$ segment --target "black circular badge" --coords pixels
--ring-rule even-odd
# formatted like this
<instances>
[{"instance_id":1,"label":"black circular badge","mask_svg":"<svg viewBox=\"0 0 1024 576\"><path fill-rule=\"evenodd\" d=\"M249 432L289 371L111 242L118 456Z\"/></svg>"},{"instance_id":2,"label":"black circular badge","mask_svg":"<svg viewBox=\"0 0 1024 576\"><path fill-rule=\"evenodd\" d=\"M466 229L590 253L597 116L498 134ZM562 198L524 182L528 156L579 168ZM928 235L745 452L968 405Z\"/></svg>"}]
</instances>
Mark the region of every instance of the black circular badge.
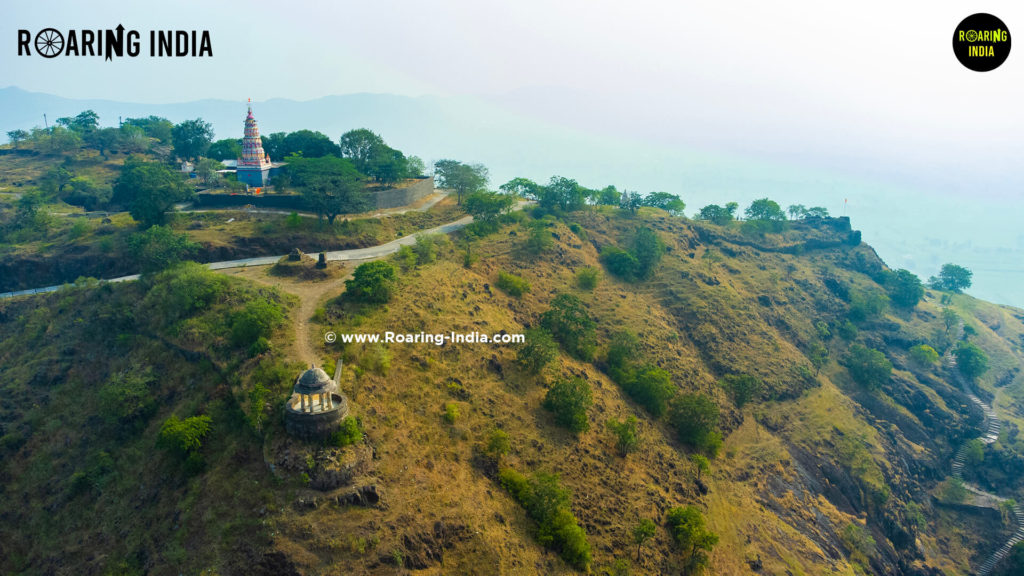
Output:
<instances>
[{"instance_id":1,"label":"black circular badge","mask_svg":"<svg viewBox=\"0 0 1024 576\"><path fill-rule=\"evenodd\" d=\"M953 37L953 50L958 60L967 68L974 71L985 72L993 70L1001 65L1008 57L1011 46L1011 40L1009 31L1006 26L999 18L987 13L976 13L964 19L955 29Z\"/></svg>"}]
</instances>

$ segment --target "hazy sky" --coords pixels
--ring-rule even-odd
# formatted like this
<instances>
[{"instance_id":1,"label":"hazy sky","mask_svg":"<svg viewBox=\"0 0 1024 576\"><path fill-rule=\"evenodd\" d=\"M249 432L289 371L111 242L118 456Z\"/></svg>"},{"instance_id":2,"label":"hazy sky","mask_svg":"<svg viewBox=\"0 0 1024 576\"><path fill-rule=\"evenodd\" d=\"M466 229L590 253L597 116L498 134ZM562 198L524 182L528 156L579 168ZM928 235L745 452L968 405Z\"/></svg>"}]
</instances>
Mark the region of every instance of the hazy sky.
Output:
<instances>
[{"instance_id":1,"label":"hazy sky","mask_svg":"<svg viewBox=\"0 0 1024 576\"><path fill-rule=\"evenodd\" d=\"M898 253L900 218L919 218L940 238L968 246L977 238L996 252L1011 237L1017 250L1024 250L1024 229L1010 214L1024 213L1024 47L1021 39L1001 68L987 73L970 72L955 59L951 45L954 28L967 15L985 10L1003 19L1012 34L1024 35L1024 6L1019 2L784 2L692 2L637 0L519 0L500 4L478 0L405 1L173 2L51 1L7 2L0 17L0 84L69 97L160 103L216 98L260 101L278 97L300 100L357 92L473 97L494 107L645 149L683 151L673 157L698 158L696 153L733 154L761 165L766 189L785 197L772 182L774 166L786 166L782 187L812 191L823 170L855 179L877 213L864 230L891 236L887 255ZM207 29L211 33L214 58L125 59L16 57L16 29L114 28L120 23L131 29ZM749 182L757 182L751 162L736 162ZM1007 265L1024 277L1019 251ZM998 224L977 221L999 210ZM906 262L922 248L906 246ZM985 206L959 209L981 197Z\"/></svg>"},{"instance_id":2,"label":"hazy sky","mask_svg":"<svg viewBox=\"0 0 1024 576\"><path fill-rule=\"evenodd\" d=\"M470 94L523 96L533 109L545 109L545 93L562 97L551 101L551 116L575 113L564 105L566 99L592 113L581 119L648 141L674 143L698 141L763 152L853 161L883 153L899 155L913 171L954 163L966 173L1001 174L1022 157L1024 61L1017 52L998 70L985 74L967 71L952 57L952 30L970 11L987 9L1001 17L1012 32L1024 29L1024 7L1018 2L991 2L966 8L962 2L895 3L864 2L842 5L807 0L772 7L766 2L580 1L522 0L500 4L476 0L339 2L280 1L139 3L43 1L8 3L0 27L0 83L66 96L159 102L214 98L262 100L277 97L304 99L351 92L459 95ZM17 28L113 28L120 22L130 29L210 29L214 59L127 59L110 63L98 58L18 58L14 47Z\"/></svg>"}]
</instances>

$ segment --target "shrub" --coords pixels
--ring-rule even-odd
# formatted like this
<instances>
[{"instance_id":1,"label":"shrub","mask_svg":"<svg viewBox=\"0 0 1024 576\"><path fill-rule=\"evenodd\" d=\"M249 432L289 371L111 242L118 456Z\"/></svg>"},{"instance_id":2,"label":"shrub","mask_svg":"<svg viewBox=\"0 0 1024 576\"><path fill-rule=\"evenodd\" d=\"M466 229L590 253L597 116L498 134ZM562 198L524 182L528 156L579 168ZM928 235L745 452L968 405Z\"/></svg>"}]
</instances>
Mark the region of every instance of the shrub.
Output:
<instances>
[{"instance_id":1,"label":"shrub","mask_svg":"<svg viewBox=\"0 0 1024 576\"><path fill-rule=\"evenodd\" d=\"M522 368L528 372L536 374L557 357L558 351L558 346L551 334L542 328L532 328L525 331L525 343L517 350L517 361Z\"/></svg>"},{"instance_id":2,"label":"shrub","mask_svg":"<svg viewBox=\"0 0 1024 576\"><path fill-rule=\"evenodd\" d=\"M900 308L909 309L914 308L924 295L924 288L919 278L908 270L902 269L893 272L889 272L884 275L885 287L893 304Z\"/></svg>"},{"instance_id":3,"label":"shrub","mask_svg":"<svg viewBox=\"0 0 1024 576\"><path fill-rule=\"evenodd\" d=\"M699 509L691 504L685 507L677 507L670 510L667 515L667 526L670 534L683 553L688 571L694 571L706 565L708 560L707 553L711 551L718 542L718 536L705 528L705 520Z\"/></svg>"},{"instance_id":4,"label":"shrub","mask_svg":"<svg viewBox=\"0 0 1024 576\"><path fill-rule=\"evenodd\" d=\"M874 555L876 543L874 539L868 531L862 526L852 523L848 523L843 529L840 534L840 538L845 546L851 553L851 558L863 563L867 563L868 558Z\"/></svg>"},{"instance_id":5,"label":"shrub","mask_svg":"<svg viewBox=\"0 0 1024 576\"><path fill-rule=\"evenodd\" d=\"M541 323L564 348L568 353L581 360L591 360L596 344L595 322L588 315L581 301L573 295L562 293L553 299L550 309L542 314Z\"/></svg>"},{"instance_id":6,"label":"shrub","mask_svg":"<svg viewBox=\"0 0 1024 576\"><path fill-rule=\"evenodd\" d=\"M394 258L404 270L409 270L415 267L417 262L417 256L412 247L403 244L396 253Z\"/></svg>"},{"instance_id":7,"label":"shrub","mask_svg":"<svg viewBox=\"0 0 1024 576\"><path fill-rule=\"evenodd\" d=\"M636 257L621 248L611 245L606 245L601 252L600 259L611 274L626 280L633 280L638 276L640 268L640 264Z\"/></svg>"},{"instance_id":8,"label":"shrub","mask_svg":"<svg viewBox=\"0 0 1024 576\"><path fill-rule=\"evenodd\" d=\"M939 362L939 356L935 349L928 345L922 344L911 347L909 351L910 358L912 361L920 366L929 366Z\"/></svg>"},{"instance_id":9,"label":"shrub","mask_svg":"<svg viewBox=\"0 0 1024 576\"><path fill-rule=\"evenodd\" d=\"M150 367L144 369L134 368L111 377L99 391L99 398L101 410L107 419L116 422L125 423L141 421L152 415L158 406L150 388L151 384L156 380Z\"/></svg>"},{"instance_id":10,"label":"shrub","mask_svg":"<svg viewBox=\"0 0 1024 576\"><path fill-rule=\"evenodd\" d=\"M988 370L988 359L986 354L979 347L972 343L962 341L954 351L958 370L966 377L972 380L980 376Z\"/></svg>"},{"instance_id":11,"label":"shrub","mask_svg":"<svg viewBox=\"0 0 1024 576\"><path fill-rule=\"evenodd\" d=\"M616 448L621 456L625 456L630 453L636 451L639 445L639 440L637 428L637 420L635 416L629 416L625 421L621 421L613 419L608 420L606 425L613 435L615 439Z\"/></svg>"},{"instance_id":12,"label":"shrub","mask_svg":"<svg viewBox=\"0 0 1024 576\"><path fill-rule=\"evenodd\" d=\"M450 402L445 404L444 409L444 413L443 417L446 422L451 425L455 424L459 416L459 412L458 405L454 403Z\"/></svg>"},{"instance_id":13,"label":"shrub","mask_svg":"<svg viewBox=\"0 0 1024 576\"><path fill-rule=\"evenodd\" d=\"M496 286L504 291L511 296L516 297L521 297L524 293L529 292L531 286L528 281L518 276L503 271L499 271L498 278Z\"/></svg>"},{"instance_id":14,"label":"shrub","mask_svg":"<svg viewBox=\"0 0 1024 576\"><path fill-rule=\"evenodd\" d=\"M338 429L333 432L330 439L330 444L339 447L344 447L359 442L363 438L363 433L359 420L349 415L341 421Z\"/></svg>"},{"instance_id":15,"label":"shrub","mask_svg":"<svg viewBox=\"0 0 1024 576\"><path fill-rule=\"evenodd\" d=\"M354 300L377 304L389 302L395 289L396 281L396 273L393 265L385 261L377 260L359 265L354 272L352 279L346 281L346 294Z\"/></svg>"},{"instance_id":16,"label":"shrub","mask_svg":"<svg viewBox=\"0 0 1024 576\"><path fill-rule=\"evenodd\" d=\"M846 359L847 368L854 381L870 390L876 390L886 383L890 377L893 366L881 351L867 348L860 344L855 344L850 347L850 352Z\"/></svg>"},{"instance_id":17,"label":"shrub","mask_svg":"<svg viewBox=\"0 0 1024 576\"><path fill-rule=\"evenodd\" d=\"M852 295L850 307L848 314L850 320L854 322L862 322L876 317L882 314L888 305L889 299L886 295L878 291L873 291L857 292Z\"/></svg>"},{"instance_id":18,"label":"shrub","mask_svg":"<svg viewBox=\"0 0 1024 576\"><path fill-rule=\"evenodd\" d=\"M415 243L411 250L415 251L417 264L422 265L432 263L436 260L440 245L448 240L442 236L443 240L439 240L438 235L430 234L418 234L415 238Z\"/></svg>"},{"instance_id":19,"label":"shrub","mask_svg":"<svg viewBox=\"0 0 1024 576\"><path fill-rule=\"evenodd\" d=\"M490 432L484 449L485 453L494 458L497 459L510 453L511 449L511 444L509 434L500 428L495 428Z\"/></svg>"},{"instance_id":20,"label":"shrub","mask_svg":"<svg viewBox=\"0 0 1024 576\"><path fill-rule=\"evenodd\" d=\"M143 274L151 274L171 267L191 257L198 250L198 245L189 241L187 235L175 233L171 228L157 225L139 233L132 234L127 240L128 254L138 265Z\"/></svg>"},{"instance_id":21,"label":"shrub","mask_svg":"<svg viewBox=\"0 0 1024 576\"><path fill-rule=\"evenodd\" d=\"M675 391L668 372L653 365L646 365L632 373L632 377L628 379L621 384L629 396L654 416L659 417L665 412L667 406Z\"/></svg>"},{"instance_id":22,"label":"shrub","mask_svg":"<svg viewBox=\"0 0 1024 576\"><path fill-rule=\"evenodd\" d=\"M187 457L198 452L202 446L202 441L211 430L212 420L208 415L199 415L180 420L176 416L172 416L164 422L159 432L158 445L171 452L183 457Z\"/></svg>"},{"instance_id":23,"label":"shrub","mask_svg":"<svg viewBox=\"0 0 1024 576\"><path fill-rule=\"evenodd\" d=\"M577 378L563 380L559 380L554 383L547 393L543 402L543 407L554 414L556 422L577 434L587 431L589 427L589 422L587 418L587 411L592 404L592 395L589 384L584 380Z\"/></svg>"},{"instance_id":24,"label":"shrub","mask_svg":"<svg viewBox=\"0 0 1024 576\"><path fill-rule=\"evenodd\" d=\"M600 271L597 267L587 266L578 270L575 275L577 286L582 289L587 290L593 290L598 284L600 277Z\"/></svg>"},{"instance_id":25,"label":"shrub","mask_svg":"<svg viewBox=\"0 0 1024 576\"><path fill-rule=\"evenodd\" d=\"M715 455L721 443L721 435L716 431L719 417L719 408L712 400L703 394L688 393L677 395L670 406L668 418L670 424L675 430L681 442L706 452L710 455Z\"/></svg>"},{"instance_id":26,"label":"shrub","mask_svg":"<svg viewBox=\"0 0 1024 576\"><path fill-rule=\"evenodd\" d=\"M390 368L391 356L388 350L382 345L378 343L367 347L360 356L357 363L360 368L365 371L371 371L381 376L386 376Z\"/></svg>"},{"instance_id":27,"label":"shrub","mask_svg":"<svg viewBox=\"0 0 1024 576\"><path fill-rule=\"evenodd\" d=\"M530 517L538 524L537 537L538 542L547 547L557 550L566 562L578 569L588 571L591 560L591 552L585 531L578 525L577 520L570 510L570 493L559 485L558 476L542 473L537 473L528 478L511 469L504 469L499 474L499 482L527 512Z\"/></svg>"},{"instance_id":28,"label":"shrub","mask_svg":"<svg viewBox=\"0 0 1024 576\"><path fill-rule=\"evenodd\" d=\"M764 388L762 381L756 377L746 374L735 374L726 376L721 380L720 384L728 393L733 400L737 408L742 408L746 403L759 397Z\"/></svg>"},{"instance_id":29,"label":"shrub","mask_svg":"<svg viewBox=\"0 0 1024 576\"><path fill-rule=\"evenodd\" d=\"M270 336L273 329L283 321L283 313L279 305L265 299L259 299L247 303L243 309L232 314L229 321L231 326L231 341L233 345L241 347L253 347L254 351L267 346L256 346L260 339L266 339Z\"/></svg>"},{"instance_id":30,"label":"shrub","mask_svg":"<svg viewBox=\"0 0 1024 576\"><path fill-rule=\"evenodd\" d=\"M543 222L535 222L530 225L528 234L524 248L528 254L538 255L550 249L553 244L552 235Z\"/></svg>"}]
</instances>

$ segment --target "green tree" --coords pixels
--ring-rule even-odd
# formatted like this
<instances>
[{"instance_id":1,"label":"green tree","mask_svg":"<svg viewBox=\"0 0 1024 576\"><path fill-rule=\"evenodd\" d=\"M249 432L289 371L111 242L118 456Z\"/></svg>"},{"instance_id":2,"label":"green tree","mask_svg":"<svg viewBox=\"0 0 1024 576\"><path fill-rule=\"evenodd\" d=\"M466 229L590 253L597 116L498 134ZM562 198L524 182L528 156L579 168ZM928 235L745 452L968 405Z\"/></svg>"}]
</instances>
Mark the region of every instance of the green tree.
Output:
<instances>
[{"instance_id":1,"label":"green tree","mask_svg":"<svg viewBox=\"0 0 1024 576\"><path fill-rule=\"evenodd\" d=\"M710 469L710 461L704 455L695 453L690 456L690 460L694 465L697 472L697 480L701 480L702 473L707 473Z\"/></svg>"},{"instance_id":2,"label":"green tree","mask_svg":"<svg viewBox=\"0 0 1024 576\"><path fill-rule=\"evenodd\" d=\"M941 268L938 278L932 278L930 283L933 288L950 291L956 293L960 293L972 285L972 280L973 272L968 269L958 265L950 263L946 263Z\"/></svg>"},{"instance_id":3,"label":"green tree","mask_svg":"<svg viewBox=\"0 0 1024 576\"><path fill-rule=\"evenodd\" d=\"M644 197L643 201L643 205L662 209L676 216L681 215L685 209L685 203L676 195L665 192L653 192Z\"/></svg>"},{"instance_id":4,"label":"green tree","mask_svg":"<svg viewBox=\"0 0 1024 576\"><path fill-rule=\"evenodd\" d=\"M393 265L384 261L371 261L359 265L354 272L353 278L346 281L346 292L352 299L370 303L385 303L389 301L395 289L396 281L396 272Z\"/></svg>"},{"instance_id":5,"label":"green tree","mask_svg":"<svg viewBox=\"0 0 1024 576\"><path fill-rule=\"evenodd\" d=\"M820 372L821 368L824 367L828 360L829 356L828 348L818 342L811 345L808 355L810 361L815 370L816 377Z\"/></svg>"},{"instance_id":6,"label":"green tree","mask_svg":"<svg viewBox=\"0 0 1024 576\"><path fill-rule=\"evenodd\" d=\"M168 144L172 142L174 125L168 120L164 118L152 115L145 118L128 118L123 122L123 126L137 127L143 130L144 134L148 137L156 139L164 144Z\"/></svg>"},{"instance_id":7,"label":"green tree","mask_svg":"<svg viewBox=\"0 0 1024 576\"><path fill-rule=\"evenodd\" d=\"M600 269L592 266L586 266L578 269L575 275L577 286L584 290L594 290L596 287L600 279Z\"/></svg>"},{"instance_id":8,"label":"green tree","mask_svg":"<svg viewBox=\"0 0 1024 576\"><path fill-rule=\"evenodd\" d=\"M543 187L539 201L540 206L549 210L559 210L563 212L568 212L578 210L584 207L586 198L586 191L575 180L559 176L552 176L547 186Z\"/></svg>"},{"instance_id":9,"label":"green tree","mask_svg":"<svg viewBox=\"0 0 1024 576\"><path fill-rule=\"evenodd\" d=\"M320 218L326 218L332 225L337 215L362 211L369 205L362 177L349 160L327 155L316 158L307 158L299 156L289 156L284 175L288 182L299 190L312 210L316 212Z\"/></svg>"},{"instance_id":10,"label":"green tree","mask_svg":"<svg viewBox=\"0 0 1024 576\"><path fill-rule=\"evenodd\" d=\"M703 394L695 393L678 394L670 405L668 419L670 424L675 430L681 442L706 452L713 456L721 442L721 437L717 430L719 415L719 408L712 400Z\"/></svg>"},{"instance_id":11,"label":"green tree","mask_svg":"<svg viewBox=\"0 0 1024 576\"><path fill-rule=\"evenodd\" d=\"M89 178L76 176L69 181L66 188L66 192L61 196L64 201L72 205L81 206L86 210L95 210L107 204L110 200L112 196L112 189L108 186L101 186L97 184Z\"/></svg>"},{"instance_id":12,"label":"green tree","mask_svg":"<svg viewBox=\"0 0 1024 576\"><path fill-rule=\"evenodd\" d=\"M664 252L664 245L656 234L650 228L642 227L636 231L632 240L632 248L631 253L636 258L638 265L637 272L637 276L642 279L648 278L652 275Z\"/></svg>"},{"instance_id":13,"label":"green tree","mask_svg":"<svg viewBox=\"0 0 1024 576\"><path fill-rule=\"evenodd\" d=\"M950 308L943 308L942 316L945 328L947 333L955 326L957 326L960 321L960 318L956 311Z\"/></svg>"},{"instance_id":14,"label":"green tree","mask_svg":"<svg viewBox=\"0 0 1024 576\"><path fill-rule=\"evenodd\" d=\"M499 186L499 190L507 194L518 196L526 199L535 200L539 197L541 186L535 182L527 178L517 177Z\"/></svg>"},{"instance_id":15,"label":"green tree","mask_svg":"<svg viewBox=\"0 0 1024 576\"><path fill-rule=\"evenodd\" d=\"M748 220L757 221L785 221L785 215L780 206L775 202L767 198L763 198L754 201L745 211L745 215Z\"/></svg>"},{"instance_id":16,"label":"green tree","mask_svg":"<svg viewBox=\"0 0 1024 576\"><path fill-rule=\"evenodd\" d=\"M142 161L134 157L129 157L124 164L120 175L116 181L113 190L113 201L118 204L127 205L131 216L146 228L166 222L166 212L170 210L175 203L187 200L192 194L191 189L178 173L173 172L162 163Z\"/></svg>"},{"instance_id":17,"label":"green tree","mask_svg":"<svg viewBox=\"0 0 1024 576\"><path fill-rule=\"evenodd\" d=\"M578 378L557 380L548 391L543 402L543 407L554 414L556 422L578 435L589 430L589 422L587 416L587 411L592 404L592 395L590 386L585 380Z\"/></svg>"},{"instance_id":18,"label":"green tree","mask_svg":"<svg viewBox=\"0 0 1024 576\"><path fill-rule=\"evenodd\" d=\"M187 235L175 233L170 227L156 225L145 230L131 235L126 241L128 253L143 274L151 274L171 267L191 257L198 250L198 245L189 241Z\"/></svg>"},{"instance_id":19,"label":"green tree","mask_svg":"<svg viewBox=\"0 0 1024 576\"><path fill-rule=\"evenodd\" d=\"M542 221L535 221L528 224L528 235L524 245L524 249L528 254L539 255L548 250L553 246L553 241L551 231L547 228L547 224Z\"/></svg>"},{"instance_id":20,"label":"green tree","mask_svg":"<svg viewBox=\"0 0 1024 576\"><path fill-rule=\"evenodd\" d=\"M174 153L180 158L197 161L207 150L210 146L214 135L213 129L211 124L202 120L201 117L193 120L187 120L175 125L171 132Z\"/></svg>"},{"instance_id":21,"label":"green tree","mask_svg":"<svg viewBox=\"0 0 1024 576\"><path fill-rule=\"evenodd\" d=\"M854 381L870 390L877 390L889 380L893 367L891 363L880 350L868 348L860 344L853 344L846 359L847 368Z\"/></svg>"},{"instance_id":22,"label":"green tree","mask_svg":"<svg viewBox=\"0 0 1024 576\"><path fill-rule=\"evenodd\" d=\"M803 217L804 218L829 218L829 213L827 209L823 207L817 206L817 207L809 207Z\"/></svg>"},{"instance_id":23,"label":"green tree","mask_svg":"<svg viewBox=\"0 0 1024 576\"><path fill-rule=\"evenodd\" d=\"M218 161L231 160L241 158L242 154L242 149L241 140L234 138L222 139L212 143L206 153L208 157Z\"/></svg>"},{"instance_id":24,"label":"green tree","mask_svg":"<svg viewBox=\"0 0 1024 576\"><path fill-rule=\"evenodd\" d=\"M29 132L25 130L21 129L17 129L6 132L11 143L14 148L18 148L20 143L28 139L29 137Z\"/></svg>"},{"instance_id":25,"label":"green tree","mask_svg":"<svg viewBox=\"0 0 1024 576\"><path fill-rule=\"evenodd\" d=\"M916 306L919 301L923 298L924 292L924 288L919 278L908 270L902 269L885 274L885 287L893 304L904 309L910 309Z\"/></svg>"},{"instance_id":26,"label":"green tree","mask_svg":"<svg viewBox=\"0 0 1024 576\"><path fill-rule=\"evenodd\" d=\"M736 406L741 409L746 403L759 397L764 388L763 382L759 379L748 374L734 374L725 376L721 381L720 384L729 394Z\"/></svg>"},{"instance_id":27,"label":"green tree","mask_svg":"<svg viewBox=\"0 0 1024 576\"><path fill-rule=\"evenodd\" d=\"M631 372L630 377L620 383L629 396L654 416L659 417L664 413L675 391L671 381L670 373L653 365L645 365Z\"/></svg>"},{"instance_id":28,"label":"green tree","mask_svg":"<svg viewBox=\"0 0 1024 576\"><path fill-rule=\"evenodd\" d=\"M274 328L280 325L284 318L283 312L278 304L265 299L257 299L249 302L240 310L231 314L229 322L231 327L231 341L234 345L251 349L262 339L269 339Z\"/></svg>"},{"instance_id":29,"label":"green tree","mask_svg":"<svg viewBox=\"0 0 1024 576\"><path fill-rule=\"evenodd\" d=\"M641 556L641 549L644 543L655 535L656 529L654 522L649 519L643 518L632 529L633 542L637 547L637 562L640 562Z\"/></svg>"},{"instance_id":30,"label":"green tree","mask_svg":"<svg viewBox=\"0 0 1024 576\"><path fill-rule=\"evenodd\" d=\"M677 507L670 510L667 515L667 524L669 532L675 542L683 552L688 572L694 572L707 565L708 560L707 554L711 552L719 539L716 534L706 529L704 517L697 507L689 505L685 507Z\"/></svg>"},{"instance_id":31,"label":"green tree","mask_svg":"<svg viewBox=\"0 0 1024 576\"><path fill-rule=\"evenodd\" d=\"M703 207L697 215L697 219L702 220L709 221L717 225L723 225L727 224L735 219L735 213L739 205L733 201L723 206L713 204Z\"/></svg>"},{"instance_id":32,"label":"green tree","mask_svg":"<svg viewBox=\"0 0 1024 576\"><path fill-rule=\"evenodd\" d=\"M924 367L933 365L939 361L939 356L936 350L931 346L924 344L920 344L910 348L909 352L910 358L912 361L920 366Z\"/></svg>"},{"instance_id":33,"label":"green tree","mask_svg":"<svg viewBox=\"0 0 1024 576\"><path fill-rule=\"evenodd\" d=\"M435 163L435 177L438 181L438 187L452 189L456 192L457 204L462 204L463 198L467 195L484 189L488 181L488 169L481 164L468 165L454 160L444 159Z\"/></svg>"},{"instance_id":34,"label":"green tree","mask_svg":"<svg viewBox=\"0 0 1024 576\"><path fill-rule=\"evenodd\" d=\"M408 177L415 178L423 177L426 173L426 167L424 161L417 156L408 156L406 159L406 168Z\"/></svg>"},{"instance_id":35,"label":"green tree","mask_svg":"<svg viewBox=\"0 0 1024 576\"><path fill-rule=\"evenodd\" d=\"M407 160L402 152L386 145L382 144L373 148L370 160L366 168L366 174L375 180L387 184L393 184L406 177L409 172Z\"/></svg>"},{"instance_id":36,"label":"green tree","mask_svg":"<svg viewBox=\"0 0 1024 576\"><path fill-rule=\"evenodd\" d=\"M306 159L319 158L327 156L340 156L340 148L327 136L320 132L305 129L288 133L284 138L279 150L284 156L299 155Z\"/></svg>"},{"instance_id":37,"label":"green tree","mask_svg":"<svg viewBox=\"0 0 1024 576\"><path fill-rule=\"evenodd\" d=\"M359 171L365 173L377 148L386 145L380 136L365 128L348 131L340 137L340 151L342 156L351 160Z\"/></svg>"},{"instance_id":38,"label":"green tree","mask_svg":"<svg viewBox=\"0 0 1024 576\"><path fill-rule=\"evenodd\" d=\"M201 449L203 440L211 430L213 420L207 415L194 416L182 420L173 415L161 425L158 440L158 445L172 452L182 456L187 456Z\"/></svg>"},{"instance_id":39,"label":"green tree","mask_svg":"<svg viewBox=\"0 0 1024 576\"><path fill-rule=\"evenodd\" d=\"M626 280L632 280L639 277L641 265L636 257L632 254L614 245L608 244L602 248L600 256L601 261L608 270L612 274Z\"/></svg>"},{"instance_id":40,"label":"green tree","mask_svg":"<svg viewBox=\"0 0 1024 576\"><path fill-rule=\"evenodd\" d=\"M796 204L788 206L787 211L791 220L796 220L800 219L805 218L807 214L807 209L805 205L799 204Z\"/></svg>"},{"instance_id":41,"label":"green tree","mask_svg":"<svg viewBox=\"0 0 1024 576\"><path fill-rule=\"evenodd\" d=\"M514 198L508 195L484 191L478 191L467 195L464 200L464 208L466 212L473 216L475 220L489 222L494 220L501 214L510 210L514 202Z\"/></svg>"},{"instance_id":42,"label":"green tree","mask_svg":"<svg viewBox=\"0 0 1024 576\"><path fill-rule=\"evenodd\" d=\"M119 150L123 142L123 138L121 130L112 127L110 128L97 129L90 132L85 136L85 140L89 146L99 151L103 158L107 159L107 151L115 151Z\"/></svg>"},{"instance_id":43,"label":"green tree","mask_svg":"<svg viewBox=\"0 0 1024 576\"><path fill-rule=\"evenodd\" d=\"M99 117L97 113L92 110L86 110L73 117L63 117L56 120L57 125L62 126L67 129L81 134L87 134L98 129L98 121Z\"/></svg>"},{"instance_id":44,"label":"green tree","mask_svg":"<svg viewBox=\"0 0 1024 576\"><path fill-rule=\"evenodd\" d=\"M639 446L638 423L636 416L629 416L623 422L615 419L610 419L606 422L606 426L613 435L615 439L615 446L620 455L624 457L630 453L635 452Z\"/></svg>"},{"instance_id":45,"label":"green tree","mask_svg":"<svg viewBox=\"0 0 1024 576\"><path fill-rule=\"evenodd\" d=\"M850 320L854 322L861 322L881 316L888 306L889 298L881 292L876 290L866 290L856 292L851 295L851 301L848 315Z\"/></svg>"},{"instance_id":46,"label":"green tree","mask_svg":"<svg viewBox=\"0 0 1024 576\"><path fill-rule=\"evenodd\" d=\"M599 205L612 206L619 206L621 201L621 194L614 185L610 185L598 191L593 198L594 202Z\"/></svg>"},{"instance_id":47,"label":"green tree","mask_svg":"<svg viewBox=\"0 0 1024 576\"><path fill-rule=\"evenodd\" d=\"M539 472L528 478L507 467L499 473L499 479L502 485L526 510L529 515L538 525L536 536L539 543L547 547L555 548L569 564L581 570L588 571L591 560L591 550L584 531L578 524L570 509L570 495L567 489L561 487L557 476Z\"/></svg>"},{"instance_id":48,"label":"green tree","mask_svg":"<svg viewBox=\"0 0 1024 576\"><path fill-rule=\"evenodd\" d=\"M484 448L484 452L496 460L500 460L500 458L510 453L511 449L511 444L509 434L500 428L493 428L489 434L486 444Z\"/></svg>"},{"instance_id":49,"label":"green tree","mask_svg":"<svg viewBox=\"0 0 1024 576\"><path fill-rule=\"evenodd\" d=\"M625 210L631 215L636 214L639 209L643 204L643 197L638 193L625 190L620 194L619 206L621 210Z\"/></svg>"},{"instance_id":50,"label":"green tree","mask_svg":"<svg viewBox=\"0 0 1024 576\"><path fill-rule=\"evenodd\" d=\"M287 133L283 132L276 132L268 135L261 135L261 142L265 154L273 160L281 160L285 158L289 155L285 149L285 141L287 137Z\"/></svg>"},{"instance_id":51,"label":"green tree","mask_svg":"<svg viewBox=\"0 0 1024 576\"><path fill-rule=\"evenodd\" d=\"M970 440L965 443L964 452L966 465L969 467L974 467L980 465L984 460L984 443L979 439L975 438Z\"/></svg>"},{"instance_id":52,"label":"green tree","mask_svg":"<svg viewBox=\"0 0 1024 576\"><path fill-rule=\"evenodd\" d=\"M563 293L556 296L552 301L550 309L542 314L540 322L565 349L568 353L581 360L589 360L593 355L596 344L596 336L595 323L589 316L581 300L572 294Z\"/></svg>"},{"instance_id":53,"label":"green tree","mask_svg":"<svg viewBox=\"0 0 1024 576\"><path fill-rule=\"evenodd\" d=\"M208 158L202 158L195 167L195 171L198 178L206 185L214 184L221 179L221 174L217 171L225 168L219 161Z\"/></svg>"},{"instance_id":54,"label":"green tree","mask_svg":"<svg viewBox=\"0 0 1024 576\"><path fill-rule=\"evenodd\" d=\"M988 370L988 359L986 354L975 344L968 342L960 342L954 352L958 370L967 378L972 380L978 378Z\"/></svg>"}]
</instances>

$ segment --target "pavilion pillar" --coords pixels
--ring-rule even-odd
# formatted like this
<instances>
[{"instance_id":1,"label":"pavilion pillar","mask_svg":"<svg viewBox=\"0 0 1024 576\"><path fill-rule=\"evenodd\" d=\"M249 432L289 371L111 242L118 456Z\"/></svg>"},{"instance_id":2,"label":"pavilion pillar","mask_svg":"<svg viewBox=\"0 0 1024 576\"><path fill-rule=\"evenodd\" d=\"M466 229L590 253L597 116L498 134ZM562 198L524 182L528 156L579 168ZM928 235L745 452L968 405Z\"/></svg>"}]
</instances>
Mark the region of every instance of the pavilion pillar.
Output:
<instances>
[{"instance_id":1,"label":"pavilion pillar","mask_svg":"<svg viewBox=\"0 0 1024 576\"><path fill-rule=\"evenodd\" d=\"M300 394L300 397L301 411L304 412L306 411L306 397L304 394Z\"/></svg>"}]
</instances>

